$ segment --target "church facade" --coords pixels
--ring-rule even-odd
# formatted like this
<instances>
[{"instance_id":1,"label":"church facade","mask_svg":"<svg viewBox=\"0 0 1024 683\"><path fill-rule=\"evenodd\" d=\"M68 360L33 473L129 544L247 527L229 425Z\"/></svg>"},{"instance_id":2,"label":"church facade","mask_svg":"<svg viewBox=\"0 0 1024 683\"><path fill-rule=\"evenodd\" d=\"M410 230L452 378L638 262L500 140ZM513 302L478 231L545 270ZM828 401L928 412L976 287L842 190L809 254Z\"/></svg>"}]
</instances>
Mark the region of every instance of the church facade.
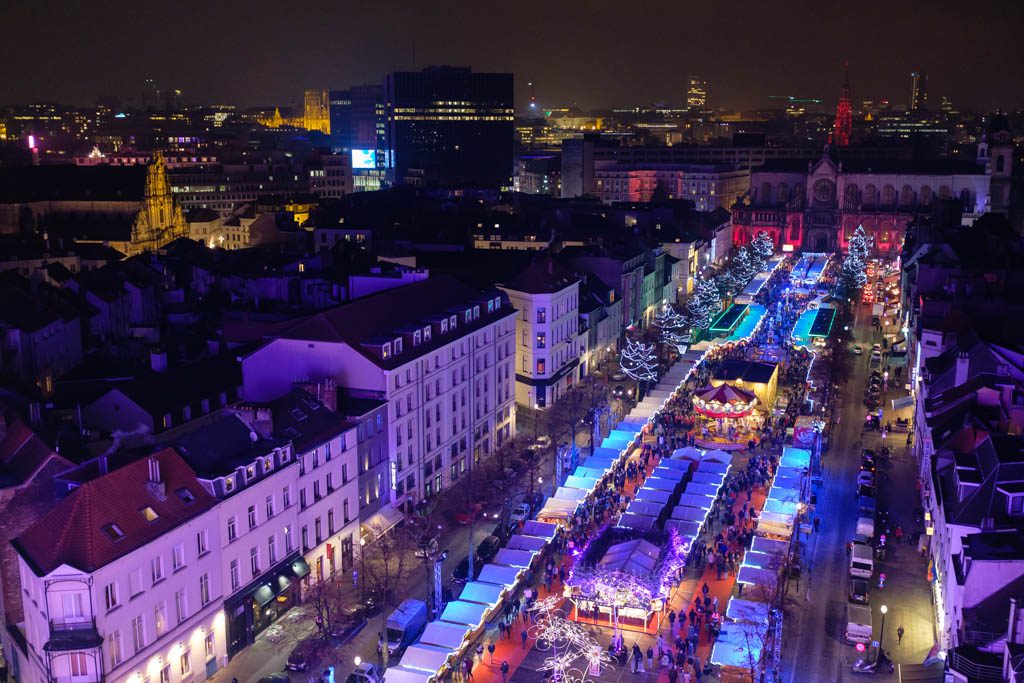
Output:
<instances>
[{"instance_id":1,"label":"church facade","mask_svg":"<svg viewBox=\"0 0 1024 683\"><path fill-rule=\"evenodd\" d=\"M752 170L750 191L732 210L734 245L748 244L758 232L765 231L774 239L778 249L785 252L803 251L830 252L844 250L857 227L861 225L872 239L877 255L896 255L902 246L907 225L919 215L931 214L938 200L953 199L960 202L965 223L990 210L1000 210L992 202L990 187L993 181L993 165L988 158L980 158L978 162L942 161L835 161L826 153L818 160L777 160ZM988 148L980 147L979 154L989 154Z\"/></svg>"}]
</instances>

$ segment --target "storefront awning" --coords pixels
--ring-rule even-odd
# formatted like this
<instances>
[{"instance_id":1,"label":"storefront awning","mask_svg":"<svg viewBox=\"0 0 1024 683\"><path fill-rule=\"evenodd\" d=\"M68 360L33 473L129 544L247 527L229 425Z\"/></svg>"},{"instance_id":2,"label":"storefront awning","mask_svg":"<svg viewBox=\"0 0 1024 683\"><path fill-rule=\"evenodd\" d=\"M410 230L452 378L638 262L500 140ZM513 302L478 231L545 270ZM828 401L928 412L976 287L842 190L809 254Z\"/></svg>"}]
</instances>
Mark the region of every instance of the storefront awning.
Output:
<instances>
[{"instance_id":1,"label":"storefront awning","mask_svg":"<svg viewBox=\"0 0 1024 683\"><path fill-rule=\"evenodd\" d=\"M273 600L275 596L273 591L269 585L262 585L253 593L253 598L262 608Z\"/></svg>"},{"instance_id":2,"label":"storefront awning","mask_svg":"<svg viewBox=\"0 0 1024 683\"><path fill-rule=\"evenodd\" d=\"M377 540L404 520L404 514L399 510L389 506L385 506L380 510L369 517L367 521L361 525L361 535Z\"/></svg>"},{"instance_id":3,"label":"storefront awning","mask_svg":"<svg viewBox=\"0 0 1024 683\"><path fill-rule=\"evenodd\" d=\"M310 567L304 558L300 557L293 562L290 566L290 570L293 576L298 579L304 578L310 574Z\"/></svg>"}]
</instances>

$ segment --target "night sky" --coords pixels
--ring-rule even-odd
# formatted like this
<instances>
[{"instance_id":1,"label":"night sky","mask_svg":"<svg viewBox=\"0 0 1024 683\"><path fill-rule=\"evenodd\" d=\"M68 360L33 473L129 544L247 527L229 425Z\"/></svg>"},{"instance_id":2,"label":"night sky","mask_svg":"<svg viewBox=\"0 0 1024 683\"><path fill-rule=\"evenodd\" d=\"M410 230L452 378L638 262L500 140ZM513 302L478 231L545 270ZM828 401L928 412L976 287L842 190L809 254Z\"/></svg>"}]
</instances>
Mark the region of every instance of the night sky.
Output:
<instances>
[{"instance_id":1,"label":"night sky","mask_svg":"<svg viewBox=\"0 0 1024 683\"><path fill-rule=\"evenodd\" d=\"M99 94L138 99L148 77L161 87L182 89L185 103L298 104L304 87L340 88L364 82L380 82L385 72L437 64L471 65L476 70L514 72L520 107L528 97L527 81L533 79L541 106L613 107L660 102L679 105L683 100L687 75L695 72L709 81L711 105L733 108L766 107L768 94L790 94L836 101L844 58L849 58L854 101L882 98L905 104L910 95L910 71L918 66L928 71L929 104L937 108L940 95L948 95L959 109L1012 109L1024 106L1024 82L1020 46L1024 33L1024 3L1020 0L887 0L777 0L557 1L433 0L417 2L374 0L319 2L248 0L100 0L4 0L0 5L0 104L46 100L91 105Z\"/></svg>"}]
</instances>

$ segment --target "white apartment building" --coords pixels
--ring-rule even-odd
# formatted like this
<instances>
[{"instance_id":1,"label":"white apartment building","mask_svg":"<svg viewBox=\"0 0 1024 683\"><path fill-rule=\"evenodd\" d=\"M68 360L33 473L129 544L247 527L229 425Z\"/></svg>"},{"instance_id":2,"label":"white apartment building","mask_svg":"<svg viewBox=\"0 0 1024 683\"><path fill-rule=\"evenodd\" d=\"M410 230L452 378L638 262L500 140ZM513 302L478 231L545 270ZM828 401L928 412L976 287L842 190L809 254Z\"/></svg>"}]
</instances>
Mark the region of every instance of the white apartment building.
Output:
<instances>
[{"instance_id":1,"label":"white apartment building","mask_svg":"<svg viewBox=\"0 0 1024 683\"><path fill-rule=\"evenodd\" d=\"M500 292L481 293L450 277L444 275L396 289L380 292L302 319L259 348L241 358L246 399L265 402L286 392L297 382L335 381L345 396L379 399L387 402L388 447L395 507L407 506L436 495L513 434L515 416L513 382L515 313Z\"/></svg>"},{"instance_id":2,"label":"white apartment building","mask_svg":"<svg viewBox=\"0 0 1024 683\"><path fill-rule=\"evenodd\" d=\"M586 372L580 363L587 353L587 332L580 333L579 308L580 279L549 256L535 260L508 283L499 285L516 311L516 403L532 408L544 408L556 402Z\"/></svg>"},{"instance_id":3,"label":"white apartment building","mask_svg":"<svg viewBox=\"0 0 1024 683\"><path fill-rule=\"evenodd\" d=\"M217 501L196 479L195 472L169 447L83 483L13 542L19 557L19 570L26 620L20 625L27 657L13 647L8 665L19 683L165 682L202 681L227 662L227 637L223 607L224 589L220 563L220 527L217 523Z\"/></svg>"}]
</instances>

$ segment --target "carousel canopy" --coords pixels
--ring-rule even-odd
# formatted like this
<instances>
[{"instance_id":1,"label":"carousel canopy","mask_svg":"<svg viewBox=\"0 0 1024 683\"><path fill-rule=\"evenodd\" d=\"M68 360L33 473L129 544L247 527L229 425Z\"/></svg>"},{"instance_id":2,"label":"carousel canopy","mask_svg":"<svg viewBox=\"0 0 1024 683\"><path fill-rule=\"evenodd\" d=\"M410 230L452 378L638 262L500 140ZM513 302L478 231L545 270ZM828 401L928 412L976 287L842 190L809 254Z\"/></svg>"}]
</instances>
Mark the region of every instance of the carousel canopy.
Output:
<instances>
[{"instance_id":1,"label":"carousel canopy","mask_svg":"<svg viewBox=\"0 0 1024 683\"><path fill-rule=\"evenodd\" d=\"M741 417L750 415L756 403L757 399L754 393L728 384L722 384L718 386L711 386L698 390L694 395L693 400L694 406L698 413L715 418Z\"/></svg>"}]
</instances>

